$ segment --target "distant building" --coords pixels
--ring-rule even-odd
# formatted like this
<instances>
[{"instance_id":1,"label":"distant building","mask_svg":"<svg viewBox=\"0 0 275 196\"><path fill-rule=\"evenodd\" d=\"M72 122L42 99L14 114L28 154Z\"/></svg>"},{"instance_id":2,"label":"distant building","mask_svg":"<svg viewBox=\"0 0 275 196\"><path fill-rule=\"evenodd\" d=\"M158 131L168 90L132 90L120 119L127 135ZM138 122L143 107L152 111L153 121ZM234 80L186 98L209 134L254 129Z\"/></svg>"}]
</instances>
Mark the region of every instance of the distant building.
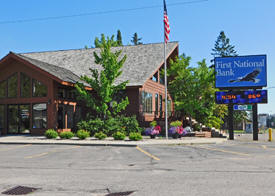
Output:
<instances>
[{"instance_id":1,"label":"distant building","mask_svg":"<svg viewBox=\"0 0 275 196\"><path fill-rule=\"evenodd\" d=\"M269 115L264 113L262 114L258 114L258 126L259 128L263 128L267 127L267 123L268 117Z\"/></svg>"}]
</instances>

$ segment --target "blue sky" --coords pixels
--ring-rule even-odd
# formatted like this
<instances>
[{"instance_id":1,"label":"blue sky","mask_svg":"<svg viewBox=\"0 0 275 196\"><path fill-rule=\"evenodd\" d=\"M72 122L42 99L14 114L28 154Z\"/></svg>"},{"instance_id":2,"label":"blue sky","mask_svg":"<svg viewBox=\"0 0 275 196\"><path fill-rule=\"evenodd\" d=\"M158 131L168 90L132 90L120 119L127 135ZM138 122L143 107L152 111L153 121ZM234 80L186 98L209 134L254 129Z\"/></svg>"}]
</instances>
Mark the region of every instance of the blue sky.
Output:
<instances>
[{"instance_id":1,"label":"blue sky","mask_svg":"<svg viewBox=\"0 0 275 196\"><path fill-rule=\"evenodd\" d=\"M0 25L0 57L5 56L9 51L18 52L46 51L50 50L73 49L82 48L86 45L92 45L94 38L102 33L109 35L115 34L118 29L122 31L123 44L129 44L133 34L137 32L143 43L154 43L163 41L163 15L162 0L141 0L137 1L129 0L56 0L39 1L35 0L1 0ZM180 47L180 52L192 57L192 65L196 67L196 62L200 61L205 58L210 66L211 53L215 40L222 29L230 39L239 55L248 55L267 54L268 87L275 87L275 68L272 66L275 62L275 28L274 24L275 12L275 0L211 0L199 2L195 0L166 0L171 31L170 36L170 41L179 41ZM269 89L269 97L268 104L259 104L259 113L275 113L275 104L274 102L275 88ZM30 19L84 14L87 13L95 13L93 14L84 16L63 18L54 20L46 20L25 22L5 23L8 21L16 21ZM123 9L142 8L130 11L122 11ZM117 12L113 10L120 10Z\"/></svg>"}]
</instances>

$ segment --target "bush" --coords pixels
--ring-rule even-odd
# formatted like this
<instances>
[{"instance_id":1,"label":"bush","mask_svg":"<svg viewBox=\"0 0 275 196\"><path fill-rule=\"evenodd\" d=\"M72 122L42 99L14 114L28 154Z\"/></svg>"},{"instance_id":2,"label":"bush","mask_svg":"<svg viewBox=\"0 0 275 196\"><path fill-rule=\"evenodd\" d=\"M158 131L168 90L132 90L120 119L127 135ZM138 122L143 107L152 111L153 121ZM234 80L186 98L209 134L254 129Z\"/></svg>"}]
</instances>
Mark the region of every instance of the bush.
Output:
<instances>
[{"instance_id":1,"label":"bush","mask_svg":"<svg viewBox=\"0 0 275 196\"><path fill-rule=\"evenodd\" d=\"M123 132L118 131L113 134L112 135L115 140L124 140L126 136L125 135Z\"/></svg>"},{"instance_id":2,"label":"bush","mask_svg":"<svg viewBox=\"0 0 275 196\"><path fill-rule=\"evenodd\" d=\"M175 127L180 127L182 124L182 122L178 120L176 121L174 121L170 123L170 126Z\"/></svg>"},{"instance_id":3,"label":"bush","mask_svg":"<svg viewBox=\"0 0 275 196\"><path fill-rule=\"evenodd\" d=\"M57 132L53 129L48 129L45 133L46 138L50 139L57 138L58 134L58 132Z\"/></svg>"},{"instance_id":4,"label":"bush","mask_svg":"<svg viewBox=\"0 0 275 196\"><path fill-rule=\"evenodd\" d=\"M104 124L104 128L103 132L108 136L112 136L115 133L119 131L122 132L124 132L125 128L122 124L119 118L110 118L106 120L105 120Z\"/></svg>"},{"instance_id":5,"label":"bush","mask_svg":"<svg viewBox=\"0 0 275 196\"><path fill-rule=\"evenodd\" d=\"M65 139L71 139L74 135L75 134L70 131L65 131L63 132L62 132L59 134L60 138Z\"/></svg>"},{"instance_id":6,"label":"bush","mask_svg":"<svg viewBox=\"0 0 275 196\"><path fill-rule=\"evenodd\" d=\"M108 136L101 131L97 133L95 133L94 137L100 140L104 139Z\"/></svg>"},{"instance_id":7,"label":"bush","mask_svg":"<svg viewBox=\"0 0 275 196\"><path fill-rule=\"evenodd\" d=\"M141 132L142 130L139 126L139 124L136 118L136 116L127 117L123 116L120 116L119 118L120 124L121 122L122 130L126 133L124 134L128 135L132 132Z\"/></svg>"},{"instance_id":8,"label":"bush","mask_svg":"<svg viewBox=\"0 0 275 196\"><path fill-rule=\"evenodd\" d=\"M155 127L157 124L157 122L156 121L152 121L150 124L151 127Z\"/></svg>"},{"instance_id":9,"label":"bush","mask_svg":"<svg viewBox=\"0 0 275 196\"><path fill-rule=\"evenodd\" d=\"M142 137L140 133L132 132L129 134L129 139L132 140L137 141L142 140Z\"/></svg>"},{"instance_id":10,"label":"bush","mask_svg":"<svg viewBox=\"0 0 275 196\"><path fill-rule=\"evenodd\" d=\"M93 136L96 132L103 131L104 129L104 121L103 121L100 119L92 119L94 120L82 121L77 124L78 131L79 130L85 130L89 131L91 136Z\"/></svg>"},{"instance_id":11,"label":"bush","mask_svg":"<svg viewBox=\"0 0 275 196\"><path fill-rule=\"evenodd\" d=\"M79 139L85 139L90 136L90 133L88 131L82 130L78 130L76 134Z\"/></svg>"}]
</instances>

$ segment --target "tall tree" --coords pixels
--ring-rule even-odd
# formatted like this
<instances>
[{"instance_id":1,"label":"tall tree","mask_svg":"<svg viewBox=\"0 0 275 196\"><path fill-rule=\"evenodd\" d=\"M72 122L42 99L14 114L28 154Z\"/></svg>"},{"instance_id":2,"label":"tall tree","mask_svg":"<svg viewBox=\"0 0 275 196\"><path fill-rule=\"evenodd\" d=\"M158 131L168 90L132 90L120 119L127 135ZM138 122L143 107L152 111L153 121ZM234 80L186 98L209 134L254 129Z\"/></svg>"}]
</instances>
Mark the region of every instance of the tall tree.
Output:
<instances>
[{"instance_id":1,"label":"tall tree","mask_svg":"<svg viewBox=\"0 0 275 196\"><path fill-rule=\"evenodd\" d=\"M120 30L118 30L117 33L117 42L118 46L122 46L123 45L122 40L122 36Z\"/></svg>"},{"instance_id":2,"label":"tall tree","mask_svg":"<svg viewBox=\"0 0 275 196\"><path fill-rule=\"evenodd\" d=\"M114 44L113 35L110 39L108 36L107 41L103 35L102 39L95 42L100 49L100 56L94 51L95 63L103 68L101 72L97 69L90 69L92 77L86 76L88 75L81 76L81 80L87 84L92 88L91 92L86 90L83 83L76 83L76 89L78 93L78 99L85 101L87 107L90 108L91 113L95 112L92 116L102 119L108 119L108 118L116 115L125 109L129 102L127 97L121 98L119 101L117 98L117 94L121 93L126 87L127 81L115 85L115 81L122 73L121 69L126 59L126 56L120 57L121 51L112 52L111 49L113 42Z\"/></svg>"},{"instance_id":3,"label":"tall tree","mask_svg":"<svg viewBox=\"0 0 275 196\"><path fill-rule=\"evenodd\" d=\"M131 41L134 45L138 45L142 44L141 39L143 38L139 38L137 33L134 33L134 34Z\"/></svg>"},{"instance_id":4,"label":"tall tree","mask_svg":"<svg viewBox=\"0 0 275 196\"><path fill-rule=\"evenodd\" d=\"M101 34L101 39L100 39L97 37L95 38L94 43L95 48L102 48L105 43L103 42L106 42L106 38L104 34ZM118 46L118 42L114 40L114 37L116 36L112 35L111 37L107 36L108 43L112 46L110 47L116 47Z\"/></svg>"},{"instance_id":5,"label":"tall tree","mask_svg":"<svg viewBox=\"0 0 275 196\"><path fill-rule=\"evenodd\" d=\"M230 44L230 39L225 35L224 31L221 31L216 41L213 49L211 50L214 51L210 54L213 55L215 57L224 57L237 56L237 53L234 48L236 47Z\"/></svg>"}]
</instances>

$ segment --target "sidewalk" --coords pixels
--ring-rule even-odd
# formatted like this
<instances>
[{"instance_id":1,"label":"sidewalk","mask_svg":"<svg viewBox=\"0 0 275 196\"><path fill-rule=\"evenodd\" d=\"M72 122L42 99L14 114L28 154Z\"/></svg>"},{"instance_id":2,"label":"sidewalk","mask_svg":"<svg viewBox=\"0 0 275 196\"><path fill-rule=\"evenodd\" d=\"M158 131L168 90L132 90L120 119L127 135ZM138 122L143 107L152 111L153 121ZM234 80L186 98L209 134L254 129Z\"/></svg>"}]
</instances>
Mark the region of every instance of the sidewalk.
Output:
<instances>
[{"instance_id":1,"label":"sidewalk","mask_svg":"<svg viewBox=\"0 0 275 196\"><path fill-rule=\"evenodd\" d=\"M225 138L208 138L188 137L184 137L180 139L175 139L169 138L167 141L165 138L161 138L151 139L145 136L142 141L133 141L127 140L121 141L117 140L113 140L113 138L107 138L104 140L98 140L94 138L88 138L85 140L81 140L74 138L69 140L63 139L47 139L43 136L30 136L21 135L17 136L0 136L0 144L31 144L44 145L48 144L61 145L65 145L100 146L118 146L133 147L145 145L181 145L204 144L220 144L228 140Z\"/></svg>"}]
</instances>

